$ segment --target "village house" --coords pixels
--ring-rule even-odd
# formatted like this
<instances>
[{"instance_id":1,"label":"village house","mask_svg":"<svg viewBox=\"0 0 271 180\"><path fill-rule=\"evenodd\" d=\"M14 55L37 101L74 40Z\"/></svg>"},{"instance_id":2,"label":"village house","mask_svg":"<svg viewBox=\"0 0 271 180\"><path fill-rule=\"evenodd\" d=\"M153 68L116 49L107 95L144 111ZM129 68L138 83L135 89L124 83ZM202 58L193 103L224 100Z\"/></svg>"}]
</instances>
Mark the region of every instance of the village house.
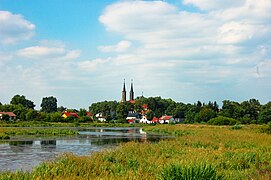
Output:
<instances>
[{"instance_id":1,"label":"village house","mask_svg":"<svg viewBox=\"0 0 271 180\"><path fill-rule=\"evenodd\" d=\"M102 112L98 113L94 116L96 117L98 121L103 122L107 121L106 120L106 117L104 116Z\"/></svg>"},{"instance_id":2,"label":"village house","mask_svg":"<svg viewBox=\"0 0 271 180\"><path fill-rule=\"evenodd\" d=\"M175 123L173 116L171 116L163 115L163 116L159 118L159 123L162 124L169 124L171 121L171 123Z\"/></svg>"},{"instance_id":3,"label":"village house","mask_svg":"<svg viewBox=\"0 0 271 180\"><path fill-rule=\"evenodd\" d=\"M151 119L151 123L155 123L158 124L159 123L159 119L158 118L154 116L152 120Z\"/></svg>"},{"instance_id":4,"label":"village house","mask_svg":"<svg viewBox=\"0 0 271 180\"><path fill-rule=\"evenodd\" d=\"M140 121L140 114L134 111L129 111L129 112L126 119L128 123L136 123Z\"/></svg>"},{"instance_id":5,"label":"village house","mask_svg":"<svg viewBox=\"0 0 271 180\"><path fill-rule=\"evenodd\" d=\"M13 120L17 117L16 116L13 112L0 112L0 119L4 118L3 117L3 115L8 115L9 116L9 120Z\"/></svg>"},{"instance_id":6,"label":"village house","mask_svg":"<svg viewBox=\"0 0 271 180\"><path fill-rule=\"evenodd\" d=\"M140 120L140 123L146 124L150 124L151 123L147 118L144 114Z\"/></svg>"},{"instance_id":7,"label":"village house","mask_svg":"<svg viewBox=\"0 0 271 180\"><path fill-rule=\"evenodd\" d=\"M77 113L73 112L68 112L66 111L62 113L61 117L63 117L65 119L69 117L78 118L79 118L79 115Z\"/></svg>"}]
</instances>

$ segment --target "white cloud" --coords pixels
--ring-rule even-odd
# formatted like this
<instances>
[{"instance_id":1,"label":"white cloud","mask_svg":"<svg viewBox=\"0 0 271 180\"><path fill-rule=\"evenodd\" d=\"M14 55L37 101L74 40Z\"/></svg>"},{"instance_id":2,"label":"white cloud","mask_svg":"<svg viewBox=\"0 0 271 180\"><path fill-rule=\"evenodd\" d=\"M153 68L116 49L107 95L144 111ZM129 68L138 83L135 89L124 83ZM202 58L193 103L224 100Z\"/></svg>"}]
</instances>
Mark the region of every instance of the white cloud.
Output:
<instances>
[{"instance_id":1,"label":"white cloud","mask_svg":"<svg viewBox=\"0 0 271 180\"><path fill-rule=\"evenodd\" d=\"M0 44L11 44L30 39L34 34L35 26L35 25L28 21L24 19L21 15L15 14L13 14L7 11L0 11Z\"/></svg>"},{"instance_id":2,"label":"white cloud","mask_svg":"<svg viewBox=\"0 0 271 180\"><path fill-rule=\"evenodd\" d=\"M175 85L183 82L192 84L190 87L204 86L206 88L204 92L208 93L208 88L219 90L221 84L231 85L234 88L230 89L232 94L245 83L250 78L258 78L251 75L256 72L255 67L260 63L268 58L270 44L269 40L271 36L271 8L269 0L261 0L256 2L252 0L241 0L237 1L233 0L220 1L210 0L185 0L183 5L193 5L205 11L203 13L180 10L176 7L168 3L160 1L123 1L115 3L107 7L99 18L100 22L104 25L107 31L116 33L132 43L138 46L129 52L131 54L122 60L119 56L111 59L112 63L106 63L108 71L102 73L112 72L113 69L124 70L113 74L132 76L148 80L157 86L152 88L153 92L162 91L164 86L162 82L166 81L167 85L173 84ZM211 97L211 94L201 94L195 91L194 98L202 95ZM176 94L176 88L172 88L171 94ZM107 46L111 51L113 46ZM194 91L190 89L185 89L188 91ZM218 84L214 88L213 84Z\"/></svg>"},{"instance_id":3,"label":"white cloud","mask_svg":"<svg viewBox=\"0 0 271 180\"><path fill-rule=\"evenodd\" d=\"M54 46L56 47L48 46L31 46L33 47L29 47L21 49L17 51L17 55L24 58L29 59L56 59L56 58L60 60L61 59L74 59L79 57L81 53L81 51L79 50L68 50L64 47L60 46L61 47Z\"/></svg>"},{"instance_id":4,"label":"white cloud","mask_svg":"<svg viewBox=\"0 0 271 180\"><path fill-rule=\"evenodd\" d=\"M206 10L220 9L224 9L234 7L238 7L244 4L245 2L245 0L225 0L221 1L217 0L184 0L183 3L187 5L191 4L199 8L199 9Z\"/></svg>"},{"instance_id":5,"label":"white cloud","mask_svg":"<svg viewBox=\"0 0 271 180\"><path fill-rule=\"evenodd\" d=\"M99 46L98 49L102 52L123 52L127 50L127 49L131 47L131 42L129 41L120 41L118 44L109 46Z\"/></svg>"}]
</instances>

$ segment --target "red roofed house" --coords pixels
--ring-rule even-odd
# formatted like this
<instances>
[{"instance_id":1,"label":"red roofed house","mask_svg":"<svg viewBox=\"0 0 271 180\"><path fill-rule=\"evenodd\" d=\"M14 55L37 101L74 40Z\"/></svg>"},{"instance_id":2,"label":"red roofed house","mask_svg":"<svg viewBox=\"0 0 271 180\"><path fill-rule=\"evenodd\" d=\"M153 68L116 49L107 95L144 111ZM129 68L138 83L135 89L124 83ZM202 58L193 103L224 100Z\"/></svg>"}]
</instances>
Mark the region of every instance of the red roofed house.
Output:
<instances>
[{"instance_id":1,"label":"red roofed house","mask_svg":"<svg viewBox=\"0 0 271 180\"><path fill-rule=\"evenodd\" d=\"M152 118L151 123L159 123L159 119L157 117L153 117L153 120Z\"/></svg>"},{"instance_id":2,"label":"red roofed house","mask_svg":"<svg viewBox=\"0 0 271 180\"><path fill-rule=\"evenodd\" d=\"M11 121L12 120L16 118L16 115L12 112L0 112L0 118L1 120L3 115L8 115Z\"/></svg>"},{"instance_id":3,"label":"red roofed house","mask_svg":"<svg viewBox=\"0 0 271 180\"><path fill-rule=\"evenodd\" d=\"M79 118L79 115L77 113L73 112L68 112L66 111L62 113L62 117L66 119L66 118L71 117L75 118Z\"/></svg>"},{"instance_id":4,"label":"red roofed house","mask_svg":"<svg viewBox=\"0 0 271 180\"><path fill-rule=\"evenodd\" d=\"M163 116L159 118L159 123L162 124L167 124L171 122L175 123L173 122L175 122L173 116L171 116L163 115Z\"/></svg>"}]
</instances>

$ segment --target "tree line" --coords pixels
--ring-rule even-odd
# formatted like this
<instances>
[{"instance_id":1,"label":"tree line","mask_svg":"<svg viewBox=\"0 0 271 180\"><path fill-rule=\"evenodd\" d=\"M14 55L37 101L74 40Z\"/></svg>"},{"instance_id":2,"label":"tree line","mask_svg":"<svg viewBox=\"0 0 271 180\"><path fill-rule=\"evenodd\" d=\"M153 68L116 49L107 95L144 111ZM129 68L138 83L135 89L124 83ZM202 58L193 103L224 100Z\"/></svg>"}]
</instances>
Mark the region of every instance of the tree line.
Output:
<instances>
[{"instance_id":1,"label":"tree line","mask_svg":"<svg viewBox=\"0 0 271 180\"><path fill-rule=\"evenodd\" d=\"M199 101L192 104L188 103L176 102L171 99L164 99L160 97L137 97L133 103L129 102L106 101L93 103L90 105L88 110L93 116L94 121L96 113L100 113L105 117L108 122L112 121L125 122L129 111L134 111L140 113L144 112L149 120L155 117L160 117L163 115L171 115L175 118L181 119L183 123L205 123L220 124L218 123L227 124L233 123L250 124L259 124L271 122L271 102L262 105L257 99L251 99L240 103L238 102L228 100L224 100L220 108L216 101L212 102L210 101L206 103ZM12 112L16 114L18 120L25 121L34 121L61 122L71 122L75 121L82 122L89 122L90 118L86 115L87 110L82 108L78 110L76 109L68 109L62 106L58 107L57 104L57 98L52 96L48 97L42 97L41 110L34 110L35 106L34 102L28 99L23 95L16 95L11 99L10 104L0 104L0 111L7 112ZM63 111L76 112L80 116L79 120L72 117L65 119L61 117Z\"/></svg>"},{"instance_id":2,"label":"tree line","mask_svg":"<svg viewBox=\"0 0 271 180\"><path fill-rule=\"evenodd\" d=\"M212 102L210 101L206 103L199 101L195 103L191 104L191 103L186 104L181 102L176 102L171 99L164 99L160 97L151 97L147 98L143 97L137 97L134 103L128 102L107 101L94 103L89 107L90 112L94 114L101 113L110 121L115 119L124 121L129 111L134 111L139 113L145 110L143 105L147 105L148 110L144 112L149 120L155 117L160 117L163 115L171 115L175 118L179 118L185 123L205 123L220 124L218 123L227 124L239 123L244 124L259 124L271 122L271 101L263 105L256 99L251 99L240 103L235 101L223 100L221 109L216 101Z\"/></svg>"}]
</instances>

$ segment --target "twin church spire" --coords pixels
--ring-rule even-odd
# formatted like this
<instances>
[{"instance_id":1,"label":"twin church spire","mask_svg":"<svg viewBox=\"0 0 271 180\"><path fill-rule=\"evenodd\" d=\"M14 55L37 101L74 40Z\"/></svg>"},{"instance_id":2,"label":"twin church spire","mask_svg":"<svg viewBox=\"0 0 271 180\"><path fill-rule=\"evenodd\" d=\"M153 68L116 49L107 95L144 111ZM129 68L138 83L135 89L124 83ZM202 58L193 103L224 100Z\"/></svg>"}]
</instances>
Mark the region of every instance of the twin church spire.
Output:
<instances>
[{"instance_id":1,"label":"twin church spire","mask_svg":"<svg viewBox=\"0 0 271 180\"><path fill-rule=\"evenodd\" d=\"M125 82L125 78L124 81L122 93L122 97L121 102L125 102L126 100L126 91ZM131 84L130 95L130 101L133 101L134 99L133 83L133 80L131 80Z\"/></svg>"}]
</instances>

